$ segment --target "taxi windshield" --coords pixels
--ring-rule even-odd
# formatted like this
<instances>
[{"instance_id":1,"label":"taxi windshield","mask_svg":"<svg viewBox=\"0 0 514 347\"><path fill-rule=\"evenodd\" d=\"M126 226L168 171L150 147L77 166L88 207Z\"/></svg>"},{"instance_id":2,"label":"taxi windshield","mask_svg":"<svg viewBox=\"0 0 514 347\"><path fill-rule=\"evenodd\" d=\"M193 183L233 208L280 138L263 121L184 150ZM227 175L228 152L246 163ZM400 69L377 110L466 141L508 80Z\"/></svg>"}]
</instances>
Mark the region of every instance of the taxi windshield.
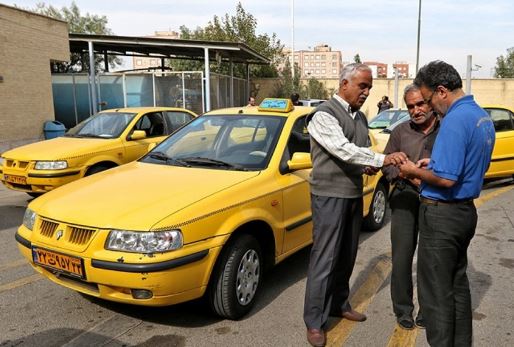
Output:
<instances>
[{"instance_id":1,"label":"taxi windshield","mask_svg":"<svg viewBox=\"0 0 514 347\"><path fill-rule=\"evenodd\" d=\"M371 129L382 129L386 128L390 125L395 123L400 120L410 116L407 110L387 110L381 112L374 118L369 122L368 127Z\"/></svg>"},{"instance_id":2,"label":"taxi windshield","mask_svg":"<svg viewBox=\"0 0 514 347\"><path fill-rule=\"evenodd\" d=\"M88 118L69 130L65 136L74 137L83 137L106 138L118 138L127 126L135 116L135 113L109 112L104 113L99 113Z\"/></svg>"},{"instance_id":3,"label":"taxi windshield","mask_svg":"<svg viewBox=\"0 0 514 347\"><path fill-rule=\"evenodd\" d=\"M276 116L228 115L204 115L196 119L172 135L156 147L144 157L141 161L161 164L185 166L190 167L203 167L216 169L239 170L243 171L252 170L261 170L266 168L274 150L284 123L285 118Z\"/></svg>"}]
</instances>

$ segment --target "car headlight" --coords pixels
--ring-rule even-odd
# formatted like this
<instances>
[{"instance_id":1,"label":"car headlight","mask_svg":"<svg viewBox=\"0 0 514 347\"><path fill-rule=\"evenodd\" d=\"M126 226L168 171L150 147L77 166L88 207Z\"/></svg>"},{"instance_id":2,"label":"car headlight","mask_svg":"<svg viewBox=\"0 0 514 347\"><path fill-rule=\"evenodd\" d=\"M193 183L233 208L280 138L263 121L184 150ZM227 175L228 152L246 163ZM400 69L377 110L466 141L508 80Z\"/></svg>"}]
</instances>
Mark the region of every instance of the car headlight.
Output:
<instances>
[{"instance_id":1,"label":"car headlight","mask_svg":"<svg viewBox=\"0 0 514 347\"><path fill-rule=\"evenodd\" d=\"M32 231L34 226L37 214L29 208L28 207L25 211L23 218L23 225L27 228Z\"/></svg>"},{"instance_id":2,"label":"car headlight","mask_svg":"<svg viewBox=\"0 0 514 347\"><path fill-rule=\"evenodd\" d=\"M138 232L122 230L112 230L109 234L106 245L106 248L110 250L143 253L151 253L171 251L181 248L183 245L183 238L180 230L173 230L154 232Z\"/></svg>"},{"instance_id":3,"label":"car headlight","mask_svg":"<svg viewBox=\"0 0 514 347\"><path fill-rule=\"evenodd\" d=\"M68 165L67 161L36 161L35 168L37 170L56 170L65 169L69 166Z\"/></svg>"}]
</instances>

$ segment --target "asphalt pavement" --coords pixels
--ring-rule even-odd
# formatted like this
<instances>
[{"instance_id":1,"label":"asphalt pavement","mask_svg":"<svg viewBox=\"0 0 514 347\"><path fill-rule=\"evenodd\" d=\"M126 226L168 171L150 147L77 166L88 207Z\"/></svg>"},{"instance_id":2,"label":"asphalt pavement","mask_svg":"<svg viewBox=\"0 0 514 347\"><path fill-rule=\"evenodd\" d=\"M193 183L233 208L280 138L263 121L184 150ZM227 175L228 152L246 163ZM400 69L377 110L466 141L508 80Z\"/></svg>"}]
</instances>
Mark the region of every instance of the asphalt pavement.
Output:
<instances>
[{"instance_id":1,"label":"asphalt pavement","mask_svg":"<svg viewBox=\"0 0 514 347\"><path fill-rule=\"evenodd\" d=\"M306 273L308 262L308 249L299 252L278 265L263 282L262 291L252 312L240 321L223 320L212 315L201 301L161 308L149 308L111 303L81 295L48 281L34 271L19 254L14 236L17 226L21 223L24 209L32 198L25 194L11 191L0 185L0 235L3 241L0 245L0 347L13 346L275 346L307 346L302 315ZM514 346L514 287L512 280L514 272L514 184L511 180L492 182L485 187L480 198L475 201L479 212L479 223L470 247L468 272L472 295L474 332L474 346ZM390 276L391 266L389 233L391 225L387 224L377 232L362 232L357 260L351 282L353 306L367 314L368 320L360 324L338 319L331 319L328 337L329 346L428 346L423 330L405 331L397 327L392 310L390 296Z\"/></svg>"}]
</instances>

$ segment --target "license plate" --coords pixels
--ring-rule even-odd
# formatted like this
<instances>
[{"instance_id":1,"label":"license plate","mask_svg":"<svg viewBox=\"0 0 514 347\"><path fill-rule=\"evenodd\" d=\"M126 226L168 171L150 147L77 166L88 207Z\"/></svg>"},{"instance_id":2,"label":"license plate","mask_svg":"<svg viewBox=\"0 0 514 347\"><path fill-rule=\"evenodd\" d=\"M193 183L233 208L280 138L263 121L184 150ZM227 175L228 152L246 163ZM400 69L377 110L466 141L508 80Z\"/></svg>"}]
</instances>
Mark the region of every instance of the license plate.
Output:
<instances>
[{"instance_id":1,"label":"license plate","mask_svg":"<svg viewBox=\"0 0 514 347\"><path fill-rule=\"evenodd\" d=\"M81 258L71 256L35 247L32 247L32 255L34 263L49 268L83 279L85 278L85 274L83 262Z\"/></svg>"},{"instance_id":2,"label":"license plate","mask_svg":"<svg viewBox=\"0 0 514 347\"><path fill-rule=\"evenodd\" d=\"M4 180L7 182L12 183L25 185L27 184L26 179L27 178L22 176L18 176L8 175L4 174Z\"/></svg>"}]
</instances>

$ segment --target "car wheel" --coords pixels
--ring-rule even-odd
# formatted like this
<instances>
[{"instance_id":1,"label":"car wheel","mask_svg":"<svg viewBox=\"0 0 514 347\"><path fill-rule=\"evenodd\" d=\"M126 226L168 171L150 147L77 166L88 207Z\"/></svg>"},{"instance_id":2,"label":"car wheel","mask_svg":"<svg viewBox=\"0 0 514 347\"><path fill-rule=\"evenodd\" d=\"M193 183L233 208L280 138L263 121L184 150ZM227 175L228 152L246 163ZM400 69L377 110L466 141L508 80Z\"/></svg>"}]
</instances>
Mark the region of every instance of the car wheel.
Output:
<instances>
[{"instance_id":1,"label":"car wheel","mask_svg":"<svg viewBox=\"0 0 514 347\"><path fill-rule=\"evenodd\" d=\"M213 274L211 286L209 292L209 303L213 311L218 315L222 317L234 320L241 318L250 311L254 303L261 279L262 275L262 263L261 250L259 244L255 238L249 235L241 235L227 245L225 250L221 253L221 258Z\"/></svg>"},{"instance_id":2,"label":"car wheel","mask_svg":"<svg viewBox=\"0 0 514 347\"><path fill-rule=\"evenodd\" d=\"M364 221L363 225L366 230L375 231L381 228L384 223L387 205L387 189L383 183L378 183L375 190L369 212Z\"/></svg>"}]
</instances>

